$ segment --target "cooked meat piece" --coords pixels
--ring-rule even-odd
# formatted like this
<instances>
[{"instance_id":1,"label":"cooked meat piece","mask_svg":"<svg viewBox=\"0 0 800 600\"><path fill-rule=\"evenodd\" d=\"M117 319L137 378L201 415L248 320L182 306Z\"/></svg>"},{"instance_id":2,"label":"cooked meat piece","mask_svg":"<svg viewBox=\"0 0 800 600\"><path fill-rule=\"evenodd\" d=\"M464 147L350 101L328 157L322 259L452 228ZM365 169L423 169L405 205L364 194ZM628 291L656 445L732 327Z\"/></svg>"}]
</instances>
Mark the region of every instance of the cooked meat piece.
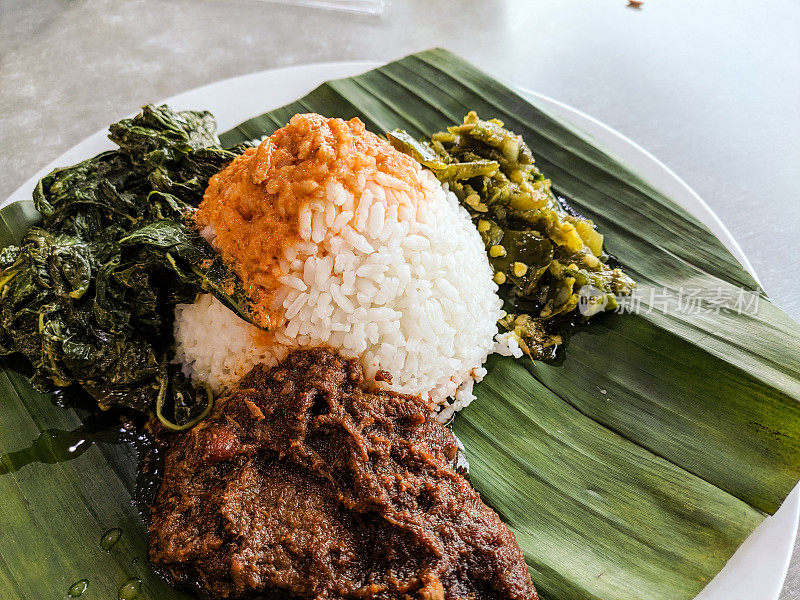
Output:
<instances>
[{"instance_id":1,"label":"cooked meat piece","mask_svg":"<svg viewBox=\"0 0 800 600\"><path fill-rule=\"evenodd\" d=\"M454 468L457 441L447 429L428 417L424 403L414 396L365 389L361 365L324 349L297 351L271 371L260 365L243 378L235 390L219 401L208 418L173 442L166 455L164 479L152 509L150 559L175 584L195 587L214 598L261 599L358 599L451 600L534 599L538 598L514 535Z\"/></svg>"}]
</instances>

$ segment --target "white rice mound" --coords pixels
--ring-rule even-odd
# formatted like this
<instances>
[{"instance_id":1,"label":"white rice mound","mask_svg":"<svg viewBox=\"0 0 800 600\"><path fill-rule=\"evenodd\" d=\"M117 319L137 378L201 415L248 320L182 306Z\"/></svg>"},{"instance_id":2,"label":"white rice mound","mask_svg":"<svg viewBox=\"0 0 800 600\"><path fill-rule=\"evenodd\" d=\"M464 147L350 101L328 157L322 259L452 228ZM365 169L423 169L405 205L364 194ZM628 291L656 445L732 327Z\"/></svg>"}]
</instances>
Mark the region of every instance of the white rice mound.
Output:
<instances>
[{"instance_id":1,"label":"white rice mound","mask_svg":"<svg viewBox=\"0 0 800 600\"><path fill-rule=\"evenodd\" d=\"M268 343L257 328L239 318L208 293L194 303L178 305L175 311L176 360L190 377L207 382L217 393L225 391L259 362L274 366L293 348L326 345L360 361L369 379L382 369L393 375L392 383L380 386L400 392L421 395L444 421L473 400L472 385L486 373L481 366L490 352L496 350L497 320L504 314L480 235L454 194L444 189L429 171L418 171L425 202L411 196L412 190L404 182L378 171L371 178L360 176L356 189L347 189L335 181L324 187L324 197L301 209L299 219L302 242L283 251L281 286L274 302L283 308L284 319ZM506 335L499 340L502 353L518 353ZM213 230L204 232L213 245Z\"/></svg>"}]
</instances>

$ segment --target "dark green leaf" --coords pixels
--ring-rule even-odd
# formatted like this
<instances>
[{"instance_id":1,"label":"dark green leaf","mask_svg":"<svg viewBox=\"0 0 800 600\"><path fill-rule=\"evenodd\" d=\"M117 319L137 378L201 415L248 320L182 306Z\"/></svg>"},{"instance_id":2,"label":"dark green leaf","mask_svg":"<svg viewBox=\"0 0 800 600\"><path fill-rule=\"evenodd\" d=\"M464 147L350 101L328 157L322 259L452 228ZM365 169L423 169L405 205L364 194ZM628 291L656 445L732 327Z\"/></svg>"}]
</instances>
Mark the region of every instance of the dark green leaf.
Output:
<instances>
[{"instance_id":1,"label":"dark green leaf","mask_svg":"<svg viewBox=\"0 0 800 600\"><path fill-rule=\"evenodd\" d=\"M213 291L236 311L249 316L249 303L239 281L188 222L190 210L199 203L209 178L237 155L218 146L213 118L209 113L175 112L167 107L145 107L139 115L111 126L112 137L121 150L106 152L71 167L59 168L42 179L34 191L34 202L43 218L40 227L30 229L18 247L5 250L0 260L0 354L22 353L36 369L32 381L41 391L78 383L104 408L118 403L143 411L165 403L165 390L177 389L177 370L170 366L171 340L163 334L171 328L173 306L178 302L191 302L202 290ZM173 413L192 419L208 406L205 390L180 392L182 410Z\"/></svg>"},{"instance_id":2,"label":"dark green leaf","mask_svg":"<svg viewBox=\"0 0 800 600\"><path fill-rule=\"evenodd\" d=\"M535 363L529 383L512 389L552 390L566 404L604 427L679 468L686 486L700 479L716 487L717 503L741 500L756 510L730 528L731 539L723 545L711 532L724 525L711 518L702 525L679 520L654 532L653 544L668 545L677 556L684 552L674 541L675 527L688 527L695 550L701 548L694 572L683 568L681 559L666 562L650 553L640 566L603 549L612 543L626 549L625 538L610 541L603 530L594 529L586 515L593 510L580 499L565 499L558 519L537 523L519 520L520 511L531 513L546 509L548 500L532 499L527 491L537 478L546 481L563 477L562 464L540 465L533 459L511 452L504 440L533 445L542 443L536 422L549 417L544 407L511 390L495 401L477 400L455 420L472 462L474 483L518 532L523 525L529 533L521 540L545 596L551 599L690 598L710 579L755 525L757 511L774 512L798 480L800 469L800 327L764 299L752 278L711 233L688 213L586 137L500 83L444 50L433 50L411 56L356 77L324 84L296 103L248 121L221 137L225 145L269 134L295 112L315 111L345 118L359 117L376 133L401 128L418 139L440 131L473 109L486 118L497 117L529 144L541 172L553 182L553 191L595 224L605 237L605 246L641 286L634 300L639 315L603 315L572 338L562 366ZM631 490L608 489L629 499L617 528L636 533L654 514ZM558 562L538 558L537 539L565 540L571 535L582 539L580 550ZM757 312L723 310L712 302L715 294L761 300ZM651 463L631 460L617 467L639 481L653 479ZM586 487L602 494L610 474L599 468L586 472ZM681 291L700 289L699 312L680 311ZM627 589L590 584L599 574L627 576ZM664 483L662 510L671 514L680 508ZM671 594L654 594L661 581L673 582ZM510 428L504 418L509 409L523 413ZM481 432L476 423L492 419L498 429ZM506 468L522 459L527 467L508 474ZM502 477L507 483L496 493L497 479ZM492 373L481 390L494 383ZM664 290L671 298L665 309Z\"/></svg>"}]
</instances>

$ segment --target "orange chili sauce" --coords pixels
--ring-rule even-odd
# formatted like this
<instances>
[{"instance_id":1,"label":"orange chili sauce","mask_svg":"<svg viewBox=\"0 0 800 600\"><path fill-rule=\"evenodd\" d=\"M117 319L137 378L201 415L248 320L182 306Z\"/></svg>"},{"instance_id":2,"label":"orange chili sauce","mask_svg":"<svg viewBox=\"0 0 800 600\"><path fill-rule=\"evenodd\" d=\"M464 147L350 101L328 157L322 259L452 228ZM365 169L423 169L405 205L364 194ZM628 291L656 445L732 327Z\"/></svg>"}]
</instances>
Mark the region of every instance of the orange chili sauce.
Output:
<instances>
[{"instance_id":1,"label":"orange chili sauce","mask_svg":"<svg viewBox=\"0 0 800 600\"><path fill-rule=\"evenodd\" d=\"M367 130L358 117L347 121L337 118L329 119L313 113L295 115L286 126L278 130L254 149L249 149L211 179L194 218L199 228L213 227L216 236L212 244L241 279L263 326L273 329L281 323L282 311L273 301L281 272L280 261L286 248L301 242L298 225L298 215L305 202L324 200L326 185L334 180L349 189L355 189L358 174L379 171L407 182L416 182L420 166L414 159L397 151L387 142Z\"/></svg>"}]
</instances>

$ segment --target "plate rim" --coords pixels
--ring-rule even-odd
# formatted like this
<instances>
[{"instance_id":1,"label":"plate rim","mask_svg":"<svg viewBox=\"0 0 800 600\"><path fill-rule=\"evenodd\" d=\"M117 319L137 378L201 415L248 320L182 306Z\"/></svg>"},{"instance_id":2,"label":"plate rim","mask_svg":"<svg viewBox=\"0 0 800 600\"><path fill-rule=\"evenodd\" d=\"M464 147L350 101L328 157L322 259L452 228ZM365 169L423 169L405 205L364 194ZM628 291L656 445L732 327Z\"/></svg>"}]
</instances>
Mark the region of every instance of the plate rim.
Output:
<instances>
[{"instance_id":1,"label":"plate rim","mask_svg":"<svg viewBox=\"0 0 800 600\"><path fill-rule=\"evenodd\" d=\"M761 286L757 274L736 240L721 220L705 201L671 169L646 149L620 132L596 118L556 99L512 83L508 86L517 90L528 100L535 99L567 120L574 127L593 138L646 179L654 187L664 190L665 183L671 189L670 198L676 193L691 200L688 205L673 197L676 202L711 230L714 234ZM303 76L306 92L293 91L290 98L276 103L266 98L258 112L241 117L218 128L224 131L251 117L269 110L264 105L277 107L293 100L327 80L351 76L385 64L379 61L322 61L262 70L221 79L171 96L160 102L183 108L204 94L227 86L238 87L265 79ZM37 181L58 166L75 163L113 146L106 137L107 129L101 129L68 149L38 171L0 203L0 208L17 201L28 200ZM772 583L776 586L770 595L771 600L777 600L782 590L792 556L800 517L800 482L787 497L779 511L789 513L792 525L782 533L786 544L780 575ZM736 557L766 524L777 524L775 515L765 519L737 550L728 564L735 563ZM705 598L706 592L727 569L727 565L696 598ZM652 180L653 172L660 172L663 178L659 184ZM619 148L632 153L633 159L619 155ZM597 138L590 130L601 132L601 139ZM614 148L608 148L610 140Z\"/></svg>"}]
</instances>

